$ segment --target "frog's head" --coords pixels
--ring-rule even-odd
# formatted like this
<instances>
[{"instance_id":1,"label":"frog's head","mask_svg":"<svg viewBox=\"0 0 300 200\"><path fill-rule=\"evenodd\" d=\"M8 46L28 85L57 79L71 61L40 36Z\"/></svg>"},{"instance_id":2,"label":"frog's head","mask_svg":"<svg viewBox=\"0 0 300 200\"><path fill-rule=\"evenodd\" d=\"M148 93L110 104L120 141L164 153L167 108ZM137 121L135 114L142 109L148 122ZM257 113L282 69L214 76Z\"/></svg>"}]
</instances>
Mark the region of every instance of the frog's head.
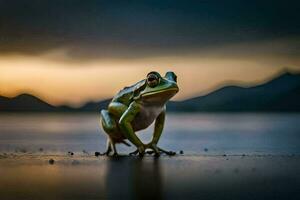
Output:
<instances>
[{"instance_id":1,"label":"frog's head","mask_svg":"<svg viewBox=\"0 0 300 200\"><path fill-rule=\"evenodd\" d=\"M153 72L148 73L146 78L145 81L146 86L145 86L144 90L141 91L139 96L143 101L157 103L165 103L175 95L179 90L178 86L177 85L177 77L174 72L168 71L164 77L163 77L157 72L153 71Z\"/></svg>"}]
</instances>

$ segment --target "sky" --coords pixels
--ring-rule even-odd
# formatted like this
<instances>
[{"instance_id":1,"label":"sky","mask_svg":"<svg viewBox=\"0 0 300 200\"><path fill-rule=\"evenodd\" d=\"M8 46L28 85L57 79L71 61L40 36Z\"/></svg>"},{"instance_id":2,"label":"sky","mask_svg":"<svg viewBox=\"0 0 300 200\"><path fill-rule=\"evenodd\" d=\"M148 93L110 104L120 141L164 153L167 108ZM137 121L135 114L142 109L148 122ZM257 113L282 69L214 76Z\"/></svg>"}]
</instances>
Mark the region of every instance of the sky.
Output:
<instances>
[{"instance_id":1,"label":"sky","mask_svg":"<svg viewBox=\"0 0 300 200\"><path fill-rule=\"evenodd\" d=\"M180 91L173 100L181 100L195 96L205 94L222 85L227 84L249 85L262 83L282 70L300 71L300 17L298 13L300 4L295 1L238 1L231 0L227 1L201 0L196 1L186 0L117 1L49 0L29 0L25 1L11 0L0 0L0 95L12 97L22 93L30 93L54 105L67 104L73 106L79 106L88 101L97 101L103 99L110 98L125 86L131 85L144 78L149 71L157 71L164 75L168 71L173 71L177 74Z\"/></svg>"}]
</instances>

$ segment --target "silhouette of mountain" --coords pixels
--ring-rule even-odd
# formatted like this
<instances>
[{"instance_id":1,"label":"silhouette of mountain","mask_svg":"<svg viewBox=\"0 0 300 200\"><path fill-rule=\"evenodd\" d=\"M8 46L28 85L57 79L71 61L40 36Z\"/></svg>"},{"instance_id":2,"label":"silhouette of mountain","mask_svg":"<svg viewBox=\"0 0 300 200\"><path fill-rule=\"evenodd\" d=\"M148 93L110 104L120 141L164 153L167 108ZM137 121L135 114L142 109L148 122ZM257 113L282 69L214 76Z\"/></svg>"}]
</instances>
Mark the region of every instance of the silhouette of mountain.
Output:
<instances>
[{"instance_id":1,"label":"silhouette of mountain","mask_svg":"<svg viewBox=\"0 0 300 200\"><path fill-rule=\"evenodd\" d=\"M22 94L13 98L9 98L1 96L0 99L0 111L4 111L21 112L29 112L27 111L34 112L53 112L57 110L57 108L49 104L34 96L27 94Z\"/></svg>"},{"instance_id":2,"label":"silhouette of mountain","mask_svg":"<svg viewBox=\"0 0 300 200\"><path fill-rule=\"evenodd\" d=\"M110 101L111 100L106 100L98 102L90 102L79 108L73 108L65 105L56 107L51 105L36 97L28 94L22 94L13 98L9 98L1 96L0 97L0 112L90 112L97 111L106 107Z\"/></svg>"},{"instance_id":3,"label":"silhouette of mountain","mask_svg":"<svg viewBox=\"0 0 300 200\"><path fill-rule=\"evenodd\" d=\"M178 102L170 101L167 106L168 111L179 112L240 112L247 111L264 112L274 111L278 112L282 111L287 112L300 112L300 74L294 74L286 72L279 76L263 84L251 87L230 86L226 86L216 90L206 95L193 98ZM0 112L6 111L10 112L98 112L102 109L107 107L111 99L97 102L90 102L79 108L72 108L68 106L60 106L56 107L49 104L34 96L27 94L23 94L13 98L1 97L0 95Z\"/></svg>"},{"instance_id":4,"label":"silhouette of mountain","mask_svg":"<svg viewBox=\"0 0 300 200\"><path fill-rule=\"evenodd\" d=\"M170 111L193 112L228 111L228 112L245 111L300 111L300 74L292 74L287 72L266 83L257 86L251 87L227 86L221 88L204 96L201 96L179 102L170 102L167 107Z\"/></svg>"}]
</instances>

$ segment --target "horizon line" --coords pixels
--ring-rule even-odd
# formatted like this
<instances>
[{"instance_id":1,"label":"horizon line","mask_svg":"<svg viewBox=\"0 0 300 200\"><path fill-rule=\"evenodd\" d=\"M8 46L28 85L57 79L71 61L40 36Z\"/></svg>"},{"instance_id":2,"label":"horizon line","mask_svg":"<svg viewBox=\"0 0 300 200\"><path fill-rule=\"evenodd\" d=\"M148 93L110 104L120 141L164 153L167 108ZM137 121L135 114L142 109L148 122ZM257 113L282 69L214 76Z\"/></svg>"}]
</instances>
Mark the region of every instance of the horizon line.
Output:
<instances>
[{"instance_id":1,"label":"horizon line","mask_svg":"<svg viewBox=\"0 0 300 200\"><path fill-rule=\"evenodd\" d=\"M252 84L250 83L248 84L241 81L230 80L222 82L211 89L210 88L208 92L204 92L197 95L197 94L181 100L171 100L169 101L178 102L182 102L194 98L206 96L214 92L226 87L233 86L245 88L257 87L258 86L263 85L269 82L286 74L290 74L298 76L300 75L300 70L297 70L289 69L285 67L273 75L270 76L262 81L258 81L257 83ZM58 107L65 106L73 109L77 109L81 108L90 103L99 103L105 101L110 100L114 97L109 98L105 98L97 100L89 100L85 102L78 106L72 106L67 103L63 103L59 105L54 105L50 103L46 100L44 100L44 98L34 94L28 91L24 91L12 97L8 97L0 94L0 97L8 98L9 99L13 99L23 95L31 96L40 100L44 102L53 107Z\"/></svg>"}]
</instances>

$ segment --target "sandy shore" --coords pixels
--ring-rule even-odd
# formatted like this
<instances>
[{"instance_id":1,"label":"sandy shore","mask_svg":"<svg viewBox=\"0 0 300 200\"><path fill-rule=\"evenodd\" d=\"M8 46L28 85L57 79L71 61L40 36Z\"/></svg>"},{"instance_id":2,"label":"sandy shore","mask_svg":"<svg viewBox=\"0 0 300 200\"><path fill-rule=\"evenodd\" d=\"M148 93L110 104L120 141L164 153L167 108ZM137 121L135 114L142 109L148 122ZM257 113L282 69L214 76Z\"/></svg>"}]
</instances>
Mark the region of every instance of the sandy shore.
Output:
<instances>
[{"instance_id":1,"label":"sandy shore","mask_svg":"<svg viewBox=\"0 0 300 200\"><path fill-rule=\"evenodd\" d=\"M113 158L89 156L33 155L0 154L0 190L1 198L6 200L13 199L151 199L267 199L300 199L300 156L192 156L180 155L173 157L163 156L157 159L150 157L140 159L136 157L127 157ZM48 163L50 159L54 160L53 164Z\"/></svg>"}]
</instances>

